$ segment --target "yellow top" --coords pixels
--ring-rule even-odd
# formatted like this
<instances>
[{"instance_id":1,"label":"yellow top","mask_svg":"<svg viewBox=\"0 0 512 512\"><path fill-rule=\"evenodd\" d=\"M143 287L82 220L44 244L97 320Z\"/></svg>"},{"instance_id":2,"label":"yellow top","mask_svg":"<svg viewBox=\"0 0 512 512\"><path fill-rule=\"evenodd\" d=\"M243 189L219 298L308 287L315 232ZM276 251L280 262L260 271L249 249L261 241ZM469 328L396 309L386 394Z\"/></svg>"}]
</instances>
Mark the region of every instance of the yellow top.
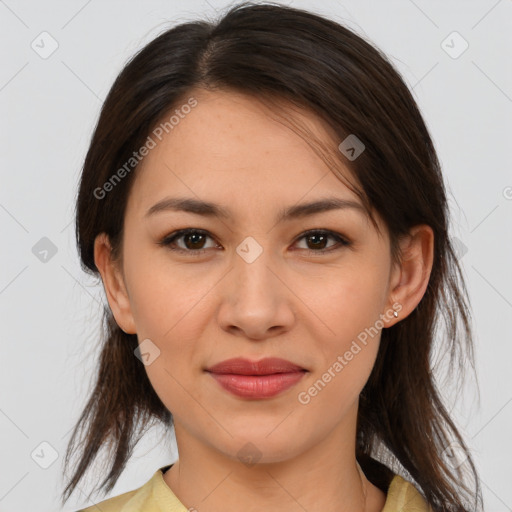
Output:
<instances>
[{"instance_id":1,"label":"yellow top","mask_svg":"<svg viewBox=\"0 0 512 512\"><path fill-rule=\"evenodd\" d=\"M164 466L156 471L149 481L139 488L105 500L95 505L82 509L78 512L125 512L189 512L166 483L163 478L163 472L171 466ZM388 489L386 501L382 512L431 512L432 510L414 485L395 473Z\"/></svg>"}]
</instances>

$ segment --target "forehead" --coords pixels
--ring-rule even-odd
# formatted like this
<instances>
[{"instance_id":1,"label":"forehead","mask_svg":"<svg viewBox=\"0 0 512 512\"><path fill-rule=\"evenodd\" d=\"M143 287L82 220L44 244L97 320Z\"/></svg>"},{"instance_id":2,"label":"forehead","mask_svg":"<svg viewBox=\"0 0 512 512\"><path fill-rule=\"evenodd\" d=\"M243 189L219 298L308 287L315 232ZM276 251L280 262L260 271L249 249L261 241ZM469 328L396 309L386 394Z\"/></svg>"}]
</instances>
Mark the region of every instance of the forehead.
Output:
<instances>
[{"instance_id":1,"label":"forehead","mask_svg":"<svg viewBox=\"0 0 512 512\"><path fill-rule=\"evenodd\" d=\"M179 192L199 198L215 198L220 202L228 204L241 200L255 207L263 207L280 202L292 203L326 193L347 199L359 200L356 195L337 177L311 146L315 142L292 128L297 123L313 137L319 138L323 144L335 147L335 142L321 120L312 114L283 106L279 111L273 111L254 97L231 91L214 91L196 90L175 107L160 123L160 138L150 134L155 144L138 166L130 200L132 207L140 211L167 194ZM185 105L191 96L197 101L194 107L180 110L180 105ZM342 169L343 175L353 183L353 176L347 168ZM173 124L166 123L174 113Z\"/></svg>"}]
</instances>

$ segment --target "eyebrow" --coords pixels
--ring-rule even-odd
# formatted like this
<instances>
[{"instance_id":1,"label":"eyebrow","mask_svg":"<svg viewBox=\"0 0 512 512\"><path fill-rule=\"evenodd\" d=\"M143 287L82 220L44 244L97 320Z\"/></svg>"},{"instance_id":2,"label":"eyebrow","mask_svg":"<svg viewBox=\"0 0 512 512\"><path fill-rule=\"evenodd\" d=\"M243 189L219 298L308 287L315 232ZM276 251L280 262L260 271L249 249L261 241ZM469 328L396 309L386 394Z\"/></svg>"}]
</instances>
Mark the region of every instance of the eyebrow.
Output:
<instances>
[{"instance_id":1,"label":"eyebrow","mask_svg":"<svg viewBox=\"0 0 512 512\"><path fill-rule=\"evenodd\" d=\"M232 220L232 214L230 210L218 204L191 198L177 198L167 197L150 207L145 215L146 218L160 212L169 211L182 211L208 217L222 218L228 220ZM337 209L352 209L366 216L366 210L363 205L357 202L336 197L321 198L312 202L295 205L283 209L278 213L277 222L287 221Z\"/></svg>"}]
</instances>

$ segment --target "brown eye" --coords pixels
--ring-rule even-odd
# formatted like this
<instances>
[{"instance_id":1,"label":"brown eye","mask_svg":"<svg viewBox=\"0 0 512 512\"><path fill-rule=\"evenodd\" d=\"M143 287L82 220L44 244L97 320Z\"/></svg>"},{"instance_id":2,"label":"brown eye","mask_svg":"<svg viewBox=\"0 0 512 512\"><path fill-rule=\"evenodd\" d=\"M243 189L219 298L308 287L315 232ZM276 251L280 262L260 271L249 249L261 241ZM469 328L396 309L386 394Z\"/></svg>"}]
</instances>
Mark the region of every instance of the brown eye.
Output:
<instances>
[{"instance_id":1,"label":"brown eye","mask_svg":"<svg viewBox=\"0 0 512 512\"><path fill-rule=\"evenodd\" d=\"M201 249L204 243L205 239L205 235L196 233L192 233L190 234L182 235L181 239L182 238L187 249Z\"/></svg>"},{"instance_id":2,"label":"brown eye","mask_svg":"<svg viewBox=\"0 0 512 512\"><path fill-rule=\"evenodd\" d=\"M307 247L303 249L312 253L323 253L333 251L344 246L349 246L350 242L335 232L324 230L314 230L303 233L298 240L306 240ZM332 246L326 247L329 239L335 240L337 243L330 245Z\"/></svg>"},{"instance_id":3,"label":"brown eye","mask_svg":"<svg viewBox=\"0 0 512 512\"><path fill-rule=\"evenodd\" d=\"M167 247L171 250L190 255L199 255L205 253L208 249L220 247L214 244L205 248L205 242L208 238L214 240L207 231L191 228L187 228L175 232L161 240L158 244ZM313 255L319 255L340 249L342 247L351 245L351 242L337 233L327 230L311 230L304 233L298 238L296 243L300 240L306 240L306 246L298 249L307 251ZM337 242L328 246L329 240L333 240Z\"/></svg>"},{"instance_id":4,"label":"brown eye","mask_svg":"<svg viewBox=\"0 0 512 512\"><path fill-rule=\"evenodd\" d=\"M200 254L206 252L204 246L206 238L211 238L211 236L205 231L197 229L188 228L186 229L180 230L166 237L158 243L163 246L167 246L172 250L185 253L194 254ZM176 243L181 240L183 242L182 246Z\"/></svg>"}]
</instances>

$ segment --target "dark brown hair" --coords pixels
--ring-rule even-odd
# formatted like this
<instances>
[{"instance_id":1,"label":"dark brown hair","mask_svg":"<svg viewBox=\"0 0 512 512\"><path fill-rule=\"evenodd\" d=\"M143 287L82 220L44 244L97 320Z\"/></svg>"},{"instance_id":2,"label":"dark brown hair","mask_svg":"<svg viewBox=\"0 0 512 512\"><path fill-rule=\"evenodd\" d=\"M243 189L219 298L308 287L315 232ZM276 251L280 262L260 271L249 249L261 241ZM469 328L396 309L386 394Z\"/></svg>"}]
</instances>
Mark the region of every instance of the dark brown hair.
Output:
<instances>
[{"instance_id":1,"label":"dark brown hair","mask_svg":"<svg viewBox=\"0 0 512 512\"><path fill-rule=\"evenodd\" d=\"M352 162L335 147L330 161L348 167L358 183L357 191L366 204L380 215L388 229L394 258L398 260L397 241L418 223L430 225L435 235L433 268L425 294L412 314L383 331L376 363L361 394L358 417L356 455L367 477L384 490L395 472L414 481L434 511L477 511L482 499L479 479L470 452L444 405L433 374L432 361L437 341L449 358L450 369L457 369L462 377L468 360L474 370L470 308L463 276L449 236L449 214L445 186L431 137L411 92L385 55L363 38L338 23L307 11L269 3L256 5L246 1L229 9L219 20L186 22L167 30L140 50L121 71L104 102L84 163L76 205L76 237L83 270L100 277L94 261L94 239L104 231L109 237L114 255L120 262L125 208L137 167L125 168L134 152L144 145L153 128L195 90L232 90L251 95L264 102L279 100L285 105L294 105L322 119L340 143L350 134L355 134L366 146L362 154ZM138 343L136 335L126 334L117 325L109 308L105 308L105 332L94 389L75 427L64 459L67 468L73 454L79 459L63 493L63 502L68 499L102 448L109 448L109 470L99 489L109 492L120 476L134 448L152 421L172 427L172 416L154 392L142 363L133 355ZM444 451L455 440L468 460L463 464L452 468ZM112 177L123 165L126 172L114 183ZM111 183L108 193L99 193L107 182Z\"/></svg>"}]
</instances>

